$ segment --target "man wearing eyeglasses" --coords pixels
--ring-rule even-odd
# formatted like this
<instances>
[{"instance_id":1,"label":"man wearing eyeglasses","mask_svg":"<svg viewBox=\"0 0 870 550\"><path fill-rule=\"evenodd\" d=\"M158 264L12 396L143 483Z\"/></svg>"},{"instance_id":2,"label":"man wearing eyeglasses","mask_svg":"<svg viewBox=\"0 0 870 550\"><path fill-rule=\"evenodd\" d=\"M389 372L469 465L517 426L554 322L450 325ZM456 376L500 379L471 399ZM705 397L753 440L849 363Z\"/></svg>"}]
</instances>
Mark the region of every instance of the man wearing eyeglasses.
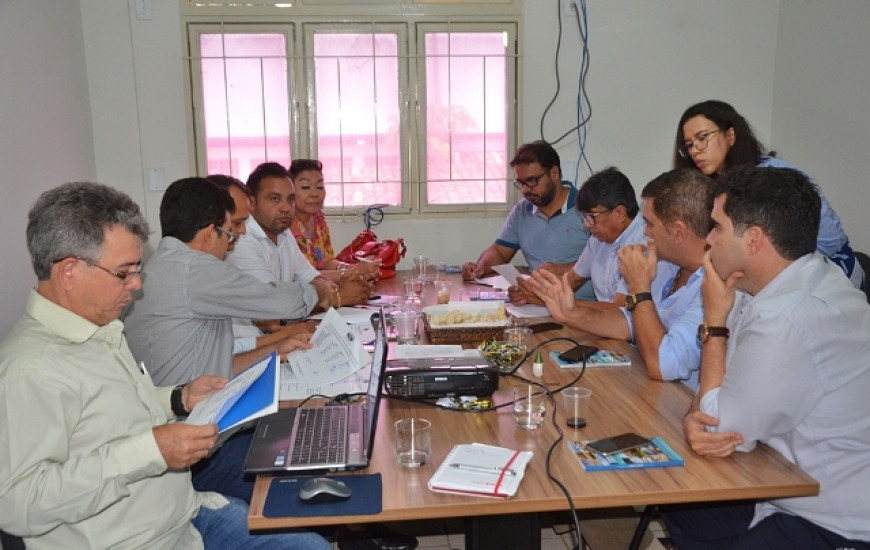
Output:
<instances>
[{"instance_id":1,"label":"man wearing eyeglasses","mask_svg":"<svg viewBox=\"0 0 870 550\"><path fill-rule=\"evenodd\" d=\"M570 285L575 290L587 281L591 281L598 302L583 302L594 307L615 307L624 305L624 296L616 291L621 280L617 252L622 245L646 242L643 219L638 215L639 209L634 189L627 177L613 166L594 174L581 186L577 195L576 208L582 214L584 222L592 234L575 265L567 272ZM529 303L540 304L544 303L526 280L518 280L518 288L509 290L511 302L517 304ZM546 264L538 269L547 269Z\"/></svg>"},{"instance_id":2,"label":"man wearing eyeglasses","mask_svg":"<svg viewBox=\"0 0 870 550\"><path fill-rule=\"evenodd\" d=\"M157 384L182 384L201 374L231 376L244 367L234 368L232 318L280 318L303 317L317 305L328 307L313 285L298 283L263 283L223 261L239 235L230 230L235 204L228 192L204 178L186 178L175 182L167 188L161 203L160 216L163 236L154 255L145 266L142 295L135 300L125 316L130 347L137 360L145 362Z\"/></svg>"},{"instance_id":3,"label":"man wearing eyeglasses","mask_svg":"<svg viewBox=\"0 0 870 550\"><path fill-rule=\"evenodd\" d=\"M26 311L0 346L0 443L4 456L0 463L0 529L23 538L27 548L139 548L168 549L241 548L256 542L259 548L330 549L329 543L316 533L252 536L247 529L248 508L244 502L194 490L188 467L198 462L217 441L216 425L195 426L171 420L226 384L225 378L210 376L197 377L182 388L155 388L146 369L133 360L118 316L140 286L139 263L149 228L139 208L128 196L104 185L73 182L45 192L36 202L28 215L27 244L38 283L28 298Z\"/></svg>"},{"instance_id":4,"label":"man wearing eyeglasses","mask_svg":"<svg viewBox=\"0 0 870 550\"><path fill-rule=\"evenodd\" d=\"M559 275L568 272L576 262L585 246L590 234L584 226L583 216L573 207L576 199L577 189L568 182L562 182L559 154L545 141L537 141L520 146L510 163L515 173L514 185L522 192L524 198L513 207L496 241L482 253L476 262L467 262L463 267L462 275L464 280L472 280L490 272L494 266L510 262L518 251L522 252L532 271L545 265L547 269ZM586 300L595 300L591 285L585 284L577 291L576 298Z\"/></svg>"}]
</instances>

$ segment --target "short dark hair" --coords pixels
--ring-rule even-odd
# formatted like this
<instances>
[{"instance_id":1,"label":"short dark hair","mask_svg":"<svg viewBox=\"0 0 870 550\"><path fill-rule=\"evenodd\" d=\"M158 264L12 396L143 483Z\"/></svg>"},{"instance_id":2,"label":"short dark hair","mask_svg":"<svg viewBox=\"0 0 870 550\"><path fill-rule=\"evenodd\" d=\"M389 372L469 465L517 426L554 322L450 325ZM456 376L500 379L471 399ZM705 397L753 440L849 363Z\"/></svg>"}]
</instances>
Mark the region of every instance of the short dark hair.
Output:
<instances>
[{"instance_id":1,"label":"short dark hair","mask_svg":"<svg viewBox=\"0 0 870 550\"><path fill-rule=\"evenodd\" d=\"M696 169L679 169L665 172L648 183L642 191L641 196L646 199L651 199L653 209L657 217L666 225L679 220L684 222L695 235L704 240L712 227L711 215L713 200L712 180Z\"/></svg>"},{"instance_id":2,"label":"short dark hair","mask_svg":"<svg viewBox=\"0 0 870 550\"><path fill-rule=\"evenodd\" d=\"M517 150L513 158L510 162L510 166L514 167L519 164L526 164L537 163L544 168L548 169L555 166L559 169L561 175L560 157L554 148L548 143L542 140L538 140L533 142L521 145Z\"/></svg>"},{"instance_id":3,"label":"short dark hair","mask_svg":"<svg viewBox=\"0 0 870 550\"><path fill-rule=\"evenodd\" d=\"M220 174L210 174L205 178L228 191L234 186L242 191L246 196L250 196L250 192L246 184L240 180L230 175Z\"/></svg>"},{"instance_id":4,"label":"short dark hair","mask_svg":"<svg viewBox=\"0 0 870 550\"><path fill-rule=\"evenodd\" d=\"M821 199L816 188L805 174L797 170L786 168L772 168L740 167L729 172L714 184L714 196L725 195L723 210L733 223L735 234L740 235L748 228L757 226L766 234L779 255L788 260L793 260L816 250L821 213Z\"/></svg>"},{"instance_id":5,"label":"short dark hair","mask_svg":"<svg viewBox=\"0 0 870 550\"><path fill-rule=\"evenodd\" d=\"M246 183L248 189L251 195L255 196L258 194L261 181L267 177L289 178L290 176L286 168L281 164L274 162L265 162L257 166L249 176Z\"/></svg>"},{"instance_id":6,"label":"short dark hair","mask_svg":"<svg viewBox=\"0 0 870 550\"><path fill-rule=\"evenodd\" d=\"M227 212L235 213L235 203L227 190L204 178L193 177L176 180L166 189L160 205L160 220L163 237L174 237L185 243L191 242L199 230L213 224L217 227L222 227L226 220Z\"/></svg>"},{"instance_id":7,"label":"short dark hair","mask_svg":"<svg viewBox=\"0 0 870 550\"><path fill-rule=\"evenodd\" d=\"M148 239L149 227L139 207L127 194L106 185L88 182L76 182L65 184L42 193L29 211L26 232L27 245L34 271L40 281L49 280L53 264L63 259L72 257L85 258L95 261L102 256L106 230L116 226L124 227L144 242Z\"/></svg>"},{"instance_id":8,"label":"short dark hair","mask_svg":"<svg viewBox=\"0 0 870 550\"><path fill-rule=\"evenodd\" d=\"M599 205L608 209L613 209L620 205L624 205L630 218L634 218L639 210L635 192L628 178L615 167L609 167L594 174L583 183L578 192L575 205L578 211L585 212Z\"/></svg>"},{"instance_id":9,"label":"short dark hair","mask_svg":"<svg viewBox=\"0 0 870 550\"><path fill-rule=\"evenodd\" d=\"M719 130L725 132L730 129L734 130L735 142L726 155L725 160L725 171L736 166L747 165L757 165L764 154L763 148L746 119L735 110L733 106L723 101L715 100L707 100L691 106L681 116L677 129L673 155L673 168L697 168L691 158L684 158L679 154L679 150L684 144L682 128L687 121L697 116L703 116L715 124ZM775 152L769 152L768 155L774 156Z\"/></svg>"},{"instance_id":10,"label":"short dark hair","mask_svg":"<svg viewBox=\"0 0 870 550\"><path fill-rule=\"evenodd\" d=\"M301 172L308 171L317 171L322 173L323 169L323 165L319 160L313 159L294 159L291 163L288 169L288 174L291 180L295 182L296 178Z\"/></svg>"}]
</instances>

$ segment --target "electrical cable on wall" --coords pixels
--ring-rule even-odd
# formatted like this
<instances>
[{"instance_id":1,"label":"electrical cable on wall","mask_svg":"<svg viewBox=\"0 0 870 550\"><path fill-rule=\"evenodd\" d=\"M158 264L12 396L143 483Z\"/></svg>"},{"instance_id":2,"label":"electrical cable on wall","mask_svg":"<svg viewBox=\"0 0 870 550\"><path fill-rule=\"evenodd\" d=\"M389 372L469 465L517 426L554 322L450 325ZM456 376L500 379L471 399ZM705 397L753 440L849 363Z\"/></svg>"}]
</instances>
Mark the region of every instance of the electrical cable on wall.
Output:
<instances>
[{"instance_id":1,"label":"electrical cable on wall","mask_svg":"<svg viewBox=\"0 0 870 550\"><path fill-rule=\"evenodd\" d=\"M362 213L363 221L366 229L369 230L374 226L378 225L383 221L384 215L383 208L384 208L390 205L384 203L382 204L374 204L367 207Z\"/></svg>"},{"instance_id":2,"label":"electrical cable on wall","mask_svg":"<svg viewBox=\"0 0 870 550\"><path fill-rule=\"evenodd\" d=\"M590 63L590 55L588 47L588 17L586 0L574 0L574 13L581 39L581 63L578 81L576 125L552 141L547 139L544 134L544 125L547 114L557 99L561 91L561 77L559 67L559 60L563 32L562 21L561 0L556 0L558 4L557 11L557 42L555 56L556 91L542 114L540 121L540 131L541 139L547 141L553 145L557 144L576 131L579 144L579 156L576 164L574 182L579 181L580 164L584 163L591 174L593 170L586 154L587 130L587 125L591 117L592 111L585 84Z\"/></svg>"}]
</instances>

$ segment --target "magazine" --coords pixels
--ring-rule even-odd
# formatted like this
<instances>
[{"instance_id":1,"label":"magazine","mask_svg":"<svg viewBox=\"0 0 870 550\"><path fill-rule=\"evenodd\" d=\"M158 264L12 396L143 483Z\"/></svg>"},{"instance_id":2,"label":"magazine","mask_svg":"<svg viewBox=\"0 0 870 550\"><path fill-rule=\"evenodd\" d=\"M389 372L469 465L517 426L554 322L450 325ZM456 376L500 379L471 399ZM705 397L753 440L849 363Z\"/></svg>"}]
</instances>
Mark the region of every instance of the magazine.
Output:
<instances>
[{"instance_id":1,"label":"magazine","mask_svg":"<svg viewBox=\"0 0 870 550\"><path fill-rule=\"evenodd\" d=\"M568 447L586 471L622 470L642 468L650 468L680 466L684 466L684 460L668 445L659 437L653 437L650 444L633 449L606 456L588 449L584 442L572 441L567 442Z\"/></svg>"},{"instance_id":2,"label":"magazine","mask_svg":"<svg viewBox=\"0 0 870 550\"><path fill-rule=\"evenodd\" d=\"M631 361L628 356L620 352L613 350L599 350L587 358L586 365L587 368L598 367L622 367L631 365ZM580 363L569 363L558 358L559 352L551 352L550 354L554 361L562 368L579 368L583 366L582 362Z\"/></svg>"}]
</instances>

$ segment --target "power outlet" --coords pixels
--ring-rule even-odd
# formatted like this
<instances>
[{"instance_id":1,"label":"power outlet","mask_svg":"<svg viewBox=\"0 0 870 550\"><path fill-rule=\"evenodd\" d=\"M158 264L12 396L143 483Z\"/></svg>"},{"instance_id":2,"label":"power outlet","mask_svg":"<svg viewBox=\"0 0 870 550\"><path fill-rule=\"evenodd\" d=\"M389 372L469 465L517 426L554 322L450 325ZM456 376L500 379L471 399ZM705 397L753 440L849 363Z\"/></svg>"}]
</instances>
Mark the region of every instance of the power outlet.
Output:
<instances>
[{"instance_id":1,"label":"power outlet","mask_svg":"<svg viewBox=\"0 0 870 550\"><path fill-rule=\"evenodd\" d=\"M561 13L563 17L574 17L577 10L575 2L577 0L561 0Z\"/></svg>"}]
</instances>

